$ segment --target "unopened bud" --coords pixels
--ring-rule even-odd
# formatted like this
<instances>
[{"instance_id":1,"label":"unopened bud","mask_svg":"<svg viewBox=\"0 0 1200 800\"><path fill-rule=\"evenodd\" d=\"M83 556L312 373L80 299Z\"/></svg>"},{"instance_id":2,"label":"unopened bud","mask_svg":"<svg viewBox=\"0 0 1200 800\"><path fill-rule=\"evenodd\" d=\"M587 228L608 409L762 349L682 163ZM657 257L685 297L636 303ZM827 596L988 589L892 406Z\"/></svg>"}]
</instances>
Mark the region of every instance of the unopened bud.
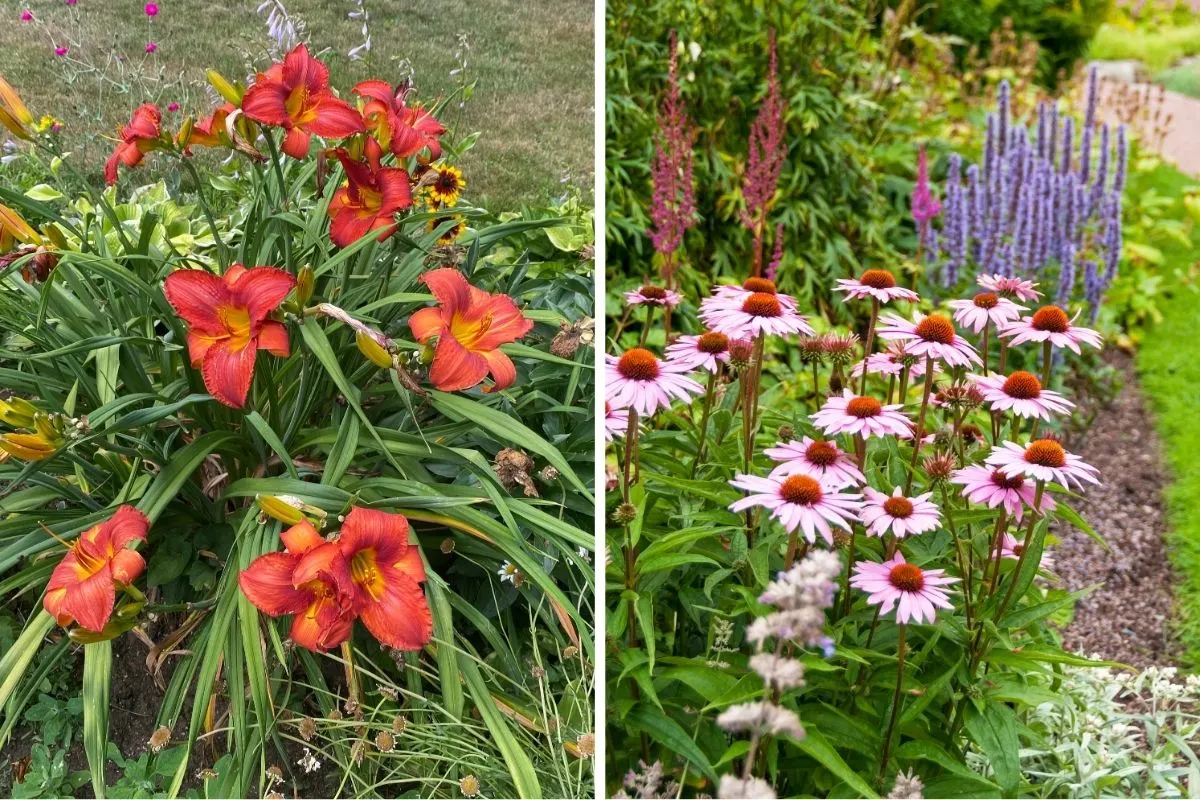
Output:
<instances>
[{"instance_id":1,"label":"unopened bud","mask_svg":"<svg viewBox=\"0 0 1200 800\"><path fill-rule=\"evenodd\" d=\"M215 70L209 69L206 74L209 82L218 93L227 101L236 106L240 106L241 104L244 91L228 81L219 73Z\"/></svg>"},{"instance_id":2,"label":"unopened bud","mask_svg":"<svg viewBox=\"0 0 1200 800\"><path fill-rule=\"evenodd\" d=\"M313 295L314 289L315 275L311 266L305 266L298 272L295 292L297 303L302 307L306 306Z\"/></svg>"},{"instance_id":3,"label":"unopened bud","mask_svg":"<svg viewBox=\"0 0 1200 800\"><path fill-rule=\"evenodd\" d=\"M364 331L360 330L356 332L356 345L365 358L377 366L389 369L392 365L392 357L388 350L375 339Z\"/></svg>"},{"instance_id":4,"label":"unopened bud","mask_svg":"<svg viewBox=\"0 0 1200 800\"><path fill-rule=\"evenodd\" d=\"M620 524L627 524L632 522L637 519L638 512L635 505L628 503L621 503L613 513L613 520Z\"/></svg>"},{"instance_id":5,"label":"unopened bud","mask_svg":"<svg viewBox=\"0 0 1200 800\"><path fill-rule=\"evenodd\" d=\"M294 525L302 522L305 518L301 510L303 503L297 498L285 495L280 496L266 495L256 495L256 503L264 514L287 525Z\"/></svg>"}]
</instances>

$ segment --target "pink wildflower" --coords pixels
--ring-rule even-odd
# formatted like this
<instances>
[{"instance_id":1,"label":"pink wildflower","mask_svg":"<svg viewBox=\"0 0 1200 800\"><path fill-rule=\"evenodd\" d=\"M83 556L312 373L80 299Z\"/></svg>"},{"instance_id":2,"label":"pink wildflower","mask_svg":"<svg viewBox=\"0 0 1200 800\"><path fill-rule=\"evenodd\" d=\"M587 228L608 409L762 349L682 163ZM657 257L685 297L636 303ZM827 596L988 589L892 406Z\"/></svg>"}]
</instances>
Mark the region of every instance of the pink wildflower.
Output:
<instances>
[{"instance_id":1,"label":"pink wildflower","mask_svg":"<svg viewBox=\"0 0 1200 800\"><path fill-rule=\"evenodd\" d=\"M905 625L910 621L933 623L937 608L951 609L952 605L945 590L941 587L958 582L958 578L944 577L944 570L923 570L914 564L907 563L898 550L893 558L883 563L861 561L856 564L850 581L851 585L868 593L868 604L880 606L881 613L887 613L897 606L896 623Z\"/></svg>"}]
</instances>

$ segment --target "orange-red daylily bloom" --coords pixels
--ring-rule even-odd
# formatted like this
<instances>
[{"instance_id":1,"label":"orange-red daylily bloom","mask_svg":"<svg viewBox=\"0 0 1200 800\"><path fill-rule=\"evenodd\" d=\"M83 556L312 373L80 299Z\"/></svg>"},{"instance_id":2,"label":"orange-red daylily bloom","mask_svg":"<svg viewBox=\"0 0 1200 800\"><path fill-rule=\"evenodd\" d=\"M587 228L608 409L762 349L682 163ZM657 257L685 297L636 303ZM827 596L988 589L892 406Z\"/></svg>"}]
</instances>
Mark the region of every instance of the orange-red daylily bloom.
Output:
<instances>
[{"instance_id":1,"label":"orange-red daylily bloom","mask_svg":"<svg viewBox=\"0 0 1200 800\"><path fill-rule=\"evenodd\" d=\"M436 388L445 391L457 391L476 386L490 372L495 383L488 391L503 389L515 382L516 371L511 359L497 348L523 337L533 326L533 322L525 318L511 298L502 294L494 295L469 285L461 273L451 268L439 268L420 276L439 303L439 307L422 308L410 317L409 324L415 338L423 344L437 336L437 343L429 378Z\"/></svg>"},{"instance_id":2,"label":"orange-red daylily bloom","mask_svg":"<svg viewBox=\"0 0 1200 800\"><path fill-rule=\"evenodd\" d=\"M135 110L129 123L120 130L120 141L107 161L105 167L105 181L111 185L117 181L118 173L118 162L128 167L134 167L140 164L145 154L157 149L162 149L167 146L162 137L161 120L161 113L155 105L147 103L142 105Z\"/></svg>"},{"instance_id":3,"label":"orange-red daylily bloom","mask_svg":"<svg viewBox=\"0 0 1200 800\"><path fill-rule=\"evenodd\" d=\"M378 230L378 241L384 241L398 229L393 215L412 205L411 185L407 171L398 167L385 167L380 164L381 151L374 139L368 139L365 149L366 162L354 161L343 148L335 151L347 175L347 185L337 190L329 204L331 240L340 247L345 247L371 232Z\"/></svg>"},{"instance_id":4,"label":"orange-red daylily bloom","mask_svg":"<svg viewBox=\"0 0 1200 800\"><path fill-rule=\"evenodd\" d=\"M430 640L432 633L432 616L421 586L426 576L418 545L409 541L409 523L403 515L355 506L347 516L337 544L349 566L356 596L356 607L364 625L382 643L403 650L417 650Z\"/></svg>"},{"instance_id":5,"label":"orange-red daylily bloom","mask_svg":"<svg viewBox=\"0 0 1200 800\"><path fill-rule=\"evenodd\" d=\"M418 104L408 106L405 99L409 89L405 83L394 88L384 80L373 79L358 83L352 91L364 99L361 108L362 118L371 134L383 148L390 151L398 158L407 158L428 147L430 161L439 158L441 153L440 137L447 131L433 115Z\"/></svg>"},{"instance_id":6,"label":"orange-red daylily bloom","mask_svg":"<svg viewBox=\"0 0 1200 800\"><path fill-rule=\"evenodd\" d=\"M116 585L130 585L145 569L145 561L139 553L127 547L132 542L145 540L149 526L147 517L134 507L126 505L120 507L110 519L83 532L70 548L51 576L43 600L44 607L64 628L74 621L87 630L99 633L105 626L114 610Z\"/></svg>"},{"instance_id":7,"label":"orange-red daylily bloom","mask_svg":"<svg viewBox=\"0 0 1200 800\"><path fill-rule=\"evenodd\" d=\"M240 409L245 403L252 382L257 350L262 349L285 358L291 352L286 328L281 322L267 318L282 302L297 283L293 275L273 267L255 267L250 270L236 263L221 278L203 270L177 270L166 278L164 289L167 300L189 326L187 341L191 366L201 368L205 387L219 402Z\"/></svg>"},{"instance_id":8,"label":"orange-red daylily bloom","mask_svg":"<svg viewBox=\"0 0 1200 800\"><path fill-rule=\"evenodd\" d=\"M330 90L328 69L322 62L312 57L305 44L300 44L287 54L281 64L275 64L264 73L260 73L242 98L242 109L249 118L264 124L282 127L288 130L282 145L283 151L294 158L301 159L307 155L311 134L339 139L366 131L361 115L353 108L335 96Z\"/></svg>"},{"instance_id":9,"label":"orange-red daylily bloom","mask_svg":"<svg viewBox=\"0 0 1200 800\"><path fill-rule=\"evenodd\" d=\"M295 643L312 651L323 651L339 645L350 637L355 616L353 586L349 569L337 543L324 540L309 521L304 520L280 534L286 550L262 555L238 576L239 585L247 598L262 612L273 617L293 615L289 636Z\"/></svg>"}]
</instances>

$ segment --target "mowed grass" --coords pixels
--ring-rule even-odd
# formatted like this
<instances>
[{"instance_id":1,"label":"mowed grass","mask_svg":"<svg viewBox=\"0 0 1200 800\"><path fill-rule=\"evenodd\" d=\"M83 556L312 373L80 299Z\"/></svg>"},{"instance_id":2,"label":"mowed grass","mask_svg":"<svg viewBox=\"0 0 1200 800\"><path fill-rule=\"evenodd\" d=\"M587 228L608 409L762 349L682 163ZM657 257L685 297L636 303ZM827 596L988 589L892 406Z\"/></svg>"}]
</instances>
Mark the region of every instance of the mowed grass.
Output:
<instances>
[{"instance_id":1,"label":"mowed grass","mask_svg":"<svg viewBox=\"0 0 1200 800\"><path fill-rule=\"evenodd\" d=\"M1157 429L1162 440L1172 483L1165 489L1170 525L1168 548L1180 582L1175 589L1179 622L1178 631L1184 647L1184 662L1193 668L1200 667L1200 458L1200 425L1196 424L1200 402L1200 275L1200 225L1193 229L1191 248L1176 244L1164 249L1166 261L1162 268L1166 285L1176 287L1160 304L1163 322L1148 330L1136 360L1140 381L1154 410ZM1186 188L1195 186L1197 181L1168 166L1161 166L1147 179L1136 180L1133 189L1153 187L1160 195L1181 198Z\"/></svg>"},{"instance_id":2,"label":"mowed grass","mask_svg":"<svg viewBox=\"0 0 1200 800\"><path fill-rule=\"evenodd\" d=\"M513 209L561 196L567 180L591 195L593 183L593 4L588 0L448 0L436 3L402 3L397 0L366 0L373 49L361 62L345 55L363 41L361 20L348 18L355 0L284 0L290 15L305 22L304 37L330 66L332 84L346 98L355 82L373 76L396 82L411 70L419 96L426 104L454 94L461 80L450 73L459 68L460 34L465 36L466 79L475 81L475 92L462 109L455 98L442 116L456 138L479 131L478 144L460 161L468 181L468 200L495 210ZM35 115L50 114L67 123L66 141L97 178L116 128L145 97L141 87L123 88L121 74L162 70L160 105L179 102L183 112L166 117L177 126L185 112L205 114L211 102L205 91L205 68L215 68L230 78L243 78L269 63L266 17L255 12L261 0L157 0L160 12L148 25L143 0L80 0L73 10L61 0L0 0L0 72L20 91ZM68 85L68 72L81 64L104 67L109 79L81 73ZM30 8L43 25L18 22L22 8ZM67 59L55 58L53 45L71 39ZM148 40L159 45L153 57L144 55Z\"/></svg>"}]
</instances>

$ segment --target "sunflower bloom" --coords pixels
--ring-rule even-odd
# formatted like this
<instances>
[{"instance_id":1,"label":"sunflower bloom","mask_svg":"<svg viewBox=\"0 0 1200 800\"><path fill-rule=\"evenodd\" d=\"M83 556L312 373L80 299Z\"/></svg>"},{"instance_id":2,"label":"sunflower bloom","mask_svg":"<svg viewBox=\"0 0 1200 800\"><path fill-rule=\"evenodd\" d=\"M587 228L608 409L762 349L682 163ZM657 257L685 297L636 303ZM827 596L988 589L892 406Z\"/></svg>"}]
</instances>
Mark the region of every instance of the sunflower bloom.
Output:
<instances>
[{"instance_id":1,"label":"sunflower bloom","mask_svg":"<svg viewBox=\"0 0 1200 800\"><path fill-rule=\"evenodd\" d=\"M479 384L490 372L495 384L483 391L497 391L512 385L516 378L515 366L509 357L499 350L500 345L518 340L532 330L533 322L525 318L511 298L502 294L490 294L469 284L462 274L451 268L441 268L425 273L421 278L438 302L440 306L421 309L412 315L408 323L415 338L424 345L436 337L437 343L429 378L436 388L443 391L465 390Z\"/></svg>"}]
</instances>

